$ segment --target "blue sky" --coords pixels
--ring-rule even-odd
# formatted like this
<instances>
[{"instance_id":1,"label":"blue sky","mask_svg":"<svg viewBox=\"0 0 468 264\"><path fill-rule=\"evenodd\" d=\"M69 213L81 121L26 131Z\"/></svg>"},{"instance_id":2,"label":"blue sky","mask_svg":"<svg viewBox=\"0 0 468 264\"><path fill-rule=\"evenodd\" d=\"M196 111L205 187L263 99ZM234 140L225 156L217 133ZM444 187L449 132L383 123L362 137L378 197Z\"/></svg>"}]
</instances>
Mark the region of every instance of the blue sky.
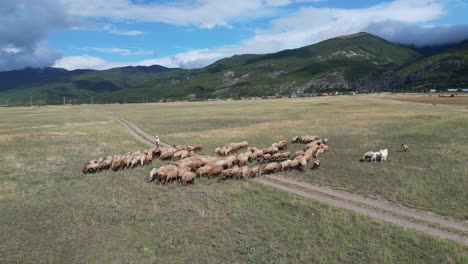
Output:
<instances>
[{"instance_id":1,"label":"blue sky","mask_svg":"<svg viewBox=\"0 0 468 264\"><path fill-rule=\"evenodd\" d=\"M16 0L0 2L0 70L8 70L26 67L41 67L52 66L66 68L70 70L81 68L102 69L130 65L147 65L158 64L169 67L196 68L205 66L219 59L237 54L252 53L268 53L313 44L329 38L362 31L366 31L392 41L408 44L423 45L440 44L459 41L468 37L468 0L395 0L391 1L367 0L358 1L340 0L182 0L175 1L139 0Z\"/></svg>"}]
</instances>

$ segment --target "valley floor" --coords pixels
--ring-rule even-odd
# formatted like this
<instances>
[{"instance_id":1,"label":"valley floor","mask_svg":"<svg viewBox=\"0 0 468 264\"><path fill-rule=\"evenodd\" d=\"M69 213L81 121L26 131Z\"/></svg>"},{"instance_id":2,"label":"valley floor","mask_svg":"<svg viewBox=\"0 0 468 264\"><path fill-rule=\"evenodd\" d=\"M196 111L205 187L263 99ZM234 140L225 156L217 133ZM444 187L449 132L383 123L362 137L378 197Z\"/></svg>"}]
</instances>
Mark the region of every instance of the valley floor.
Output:
<instances>
[{"instance_id":1,"label":"valley floor","mask_svg":"<svg viewBox=\"0 0 468 264\"><path fill-rule=\"evenodd\" d=\"M318 172L291 173L286 176L312 183L325 184L371 197L380 197L412 207L433 211L466 221L467 168L463 160L467 150L463 146L467 126L466 109L454 106L416 104L371 97L346 97L248 102L145 104L139 105L99 105L74 107L0 108L0 148L5 155L0 161L0 231L0 263L68 262L117 263L136 262L187 263L227 262L284 263L310 262L317 263L341 262L392 263L399 262L450 263L467 261L468 248L460 244L384 223L359 214L335 208L250 181L216 181L201 179L191 186L147 184L146 180L150 169L162 165L158 160L150 166L122 171L83 175L80 171L82 164L92 158L148 148L145 144L136 140L121 124L108 117L109 112L124 117L151 134L158 134L168 143L187 144L202 143L209 154L215 146L245 139L252 145L266 146L277 140L287 139L298 134L316 134L329 138L331 151L322 157L322 166ZM362 164L357 161L365 151L386 146L390 149L389 162L384 164ZM410 145L414 151L405 156L396 149L402 141Z\"/></svg>"}]
</instances>

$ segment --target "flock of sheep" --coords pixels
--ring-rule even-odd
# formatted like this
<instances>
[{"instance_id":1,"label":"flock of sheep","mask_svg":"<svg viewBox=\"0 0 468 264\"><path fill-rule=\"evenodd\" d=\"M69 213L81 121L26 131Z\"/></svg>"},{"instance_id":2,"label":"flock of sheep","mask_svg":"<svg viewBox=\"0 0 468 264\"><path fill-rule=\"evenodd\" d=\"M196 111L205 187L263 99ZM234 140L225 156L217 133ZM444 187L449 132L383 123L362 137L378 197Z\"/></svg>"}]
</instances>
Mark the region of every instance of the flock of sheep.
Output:
<instances>
[{"instance_id":1,"label":"flock of sheep","mask_svg":"<svg viewBox=\"0 0 468 264\"><path fill-rule=\"evenodd\" d=\"M294 137L292 143L300 143L307 144L304 150L298 151L293 154L287 151L280 152L287 149L287 141L274 142L270 147L261 149L256 147L248 147L248 142L231 143L215 149L215 156L204 156L194 155L157 168L152 169L150 173L149 182L154 182L165 184L172 182L179 182L183 184L193 183L197 177L205 177L210 178L217 177L218 181L229 179L246 179L255 177L260 175L295 169L305 171L307 165L313 158L317 158L328 150L328 140L315 136L306 135ZM317 169L320 165L320 161L315 159L312 163L311 169ZM259 164L269 162L265 166L257 165L251 168L248 164L255 162ZM245 148L245 151L235 154L235 153ZM164 152L161 152L161 158Z\"/></svg>"},{"instance_id":2,"label":"flock of sheep","mask_svg":"<svg viewBox=\"0 0 468 264\"><path fill-rule=\"evenodd\" d=\"M180 159L184 159L195 155L195 152L202 149L202 145L194 145L192 146L178 146L158 148L151 148L142 152L138 151L133 153L129 152L124 155L118 155L103 157L89 161L83 166L82 171L85 174L98 172L104 170L112 169L114 171L137 167L138 165L143 166L151 163L154 158L158 157L162 160L166 160L172 158L173 160Z\"/></svg>"}]
</instances>

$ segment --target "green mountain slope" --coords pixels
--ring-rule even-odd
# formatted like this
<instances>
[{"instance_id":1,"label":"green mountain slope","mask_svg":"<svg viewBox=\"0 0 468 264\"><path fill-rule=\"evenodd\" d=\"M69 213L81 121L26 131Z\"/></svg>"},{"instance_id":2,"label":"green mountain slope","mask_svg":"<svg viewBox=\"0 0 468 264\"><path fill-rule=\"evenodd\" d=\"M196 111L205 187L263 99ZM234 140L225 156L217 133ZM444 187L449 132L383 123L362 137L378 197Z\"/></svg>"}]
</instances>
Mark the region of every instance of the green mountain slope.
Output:
<instances>
[{"instance_id":1,"label":"green mountain slope","mask_svg":"<svg viewBox=\"0 0 468 264\"><path fill-rule=\"evenodd\" d=\"M468 44L463 44L461 47L455 48L449 50L424 59L413 64L401 70L401 75L405 76L405 83L407 88L417 88L421 87L426 88L433 88L468 87Z\"/></svg>"},{"instance_id":2,"label":"green mountain slope","mask_svg":"<svg viewBox=\"0 0 468 264\"><path fill-rule=\"evenodd\" d=\"M126 67L100 71L79 70L75 71L68 71L61 69L27 69L18 71L0 72L0 105L29 104L30 97L39 104L59 104L63 102L63 95L69 103L88 103L92 100L98 103L157 101L161 99L198 99L220 97L235 97L278 95L293 95L334 90L383 91L404 88L410 90L425 85L463 85L466 74L466 46L446 51L425 59L422 54L408 47L386 41L378 37L365 33L359 33L327 40L310 46L262 55L245 54L222 59L202 69L189 70L171 69L156 65L148 67Z\"/></svg>"}]
</instances>

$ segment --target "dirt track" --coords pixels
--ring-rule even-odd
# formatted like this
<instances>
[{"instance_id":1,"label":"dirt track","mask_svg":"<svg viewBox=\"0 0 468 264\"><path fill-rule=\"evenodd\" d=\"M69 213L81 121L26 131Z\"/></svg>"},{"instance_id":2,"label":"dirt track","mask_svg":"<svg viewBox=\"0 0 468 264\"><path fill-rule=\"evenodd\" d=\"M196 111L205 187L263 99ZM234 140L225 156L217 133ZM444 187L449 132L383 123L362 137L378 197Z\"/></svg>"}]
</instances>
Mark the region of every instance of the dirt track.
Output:
<instances>
[{"instance_id":1,"label":"dirt track","mask_svg":"<svg viewBox=\"0 0 468 264\"><path fill-rule=\"evenodd\" d=\"M375 200L359 195L344 191L336 190L326 186L311 184L291 179L278 175L268 175L253 179L254 181L282 190L322 202L326 204L360 213L370 217L411 229L417 230L438 237L455 241L463 244L468 245L468 221L460 221L452 219L430 212L413 209L409 208L383 200ZM148 134L127 120L113 115L112 118L121 124L135 137L142 142L151 145L154 137ZM161 145L168 146L168 144L161 142Z\"/></svg>"}]
</instances>

